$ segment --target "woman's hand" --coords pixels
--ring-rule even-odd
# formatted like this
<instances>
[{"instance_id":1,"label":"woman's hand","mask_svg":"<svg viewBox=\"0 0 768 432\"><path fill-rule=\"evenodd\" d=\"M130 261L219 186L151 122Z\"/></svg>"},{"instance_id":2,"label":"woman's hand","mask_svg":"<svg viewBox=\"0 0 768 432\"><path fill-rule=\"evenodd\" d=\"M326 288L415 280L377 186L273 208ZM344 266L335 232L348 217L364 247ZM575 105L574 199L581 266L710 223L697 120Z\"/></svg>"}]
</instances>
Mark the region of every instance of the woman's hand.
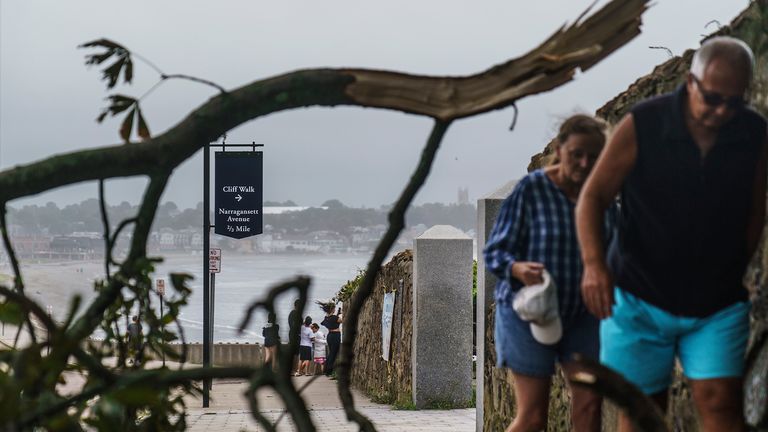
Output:
<instances>
[{"instance_id":1,"label":"woman's hand","mask_svg":"<svg viewBox=\"0 0 768 432\"><path fill-rule=\"evenodd\" d=\"M527 286L538 284L543 282L543 272L545 267L542 263L521 261L513 263L511 270L512 276Z\"/></svg>"}]
</instances>

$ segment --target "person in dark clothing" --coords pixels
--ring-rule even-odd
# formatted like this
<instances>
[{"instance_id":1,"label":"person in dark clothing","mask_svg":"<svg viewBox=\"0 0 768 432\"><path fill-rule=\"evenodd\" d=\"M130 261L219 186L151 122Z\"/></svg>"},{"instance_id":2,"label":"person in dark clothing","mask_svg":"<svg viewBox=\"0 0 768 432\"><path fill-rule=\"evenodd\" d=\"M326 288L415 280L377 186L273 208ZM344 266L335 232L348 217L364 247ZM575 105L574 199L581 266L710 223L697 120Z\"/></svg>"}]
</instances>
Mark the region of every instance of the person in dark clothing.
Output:
<instances>
[{"instance_id":1,"label":"person in dark clothing","mask_svg":"<svg viewBox=\"0 0 768 432\"><path fill-rule=\"evenodd\" d=\"M132 322L128 324L127 329L127 337L129 349L133 354L134 360L134 364L138 364L140 361L141 350L142 344L142 338L143 334L142 330L142 326L138 319L138 316L132 316Z\"/></svg>"},{"instance_id":2,"label":"person in dark clothing","mask_svg":"<svg viewBox=\"0 0 768 432\"><path fill-rule=\"evenodd\" d=\"M299 351L299 366L297 370L294 374L294 376L310 375L309 370L309 366L312 359L312 349L314 338L314 334L311 329L311 325L313 321L311 317L307 316L304 321L304 325L301 329Z\"/></svg>"},{"instance_id":3,"label":"person in dark clothing","mask_svg":"<svg viewBox=\"0 0 768 432\"><path fill-rule=\"evenodd\" d=\"M327 354L325 373L326 376L332 376L334 369L334 365L339 352L341 341L341 331L340 327L343 319L341 308L336 313L336 305L333 301L328 303L320 303L320 307L326 314L321 324L328 329L327 336L328 356Z\"/></svg>"},{"instance_id":4,"label":"person in dark clothing","mask_svg":"<svg viewBox=\"0 0 768 432\"><path fill-rule=\"evenodd\" d=\"M279 326L276 322L276 316L274 312L270 312L268 318L268 324L262 330L262 335L264 338L265 356L264 365L265 367L269 366L274 368L274 363L276 356L277 347L280 342L279 330Z\"/></svg>"},{"instance_id":5,"label":"person in dark clothing","mask_svg":"<svg viewBox=\"0 0 768 432\"><path fill-rule=\"evenodd\" d=\"M288 318L289 330L289 339L293 337L294 333L298 336L298 331L302 324L301 307L301 303L300 299L296 299L294 303L294 308L289 314Z\"/></svg>"},{"instance_id":6,"label":"person in dark clothing","mask_svg":"<svg viewBox=\"0 0 768 432\"><path fill-rule=\"evenodd\" d=\"M584 264L582 292L586 307L601 320L601 362L619 372L657 402L662 409L666 407L671 373L677 357L689 382L703 431L743 431L745 427L742 413L744 357L749 329L749 300L741 279L761 236L765 218L767 139L765 119L746 105L746 94L753 76L754 58L750 48L742 41L728 37L708 39L694 55L686 82L674 92L638 104L621 120L585 186L576 210L578 235ZM606 252L601 237L603 212L621 191L621 205L618 239ZM632 430L629 420L623 415L619 426L622 431Z\"/></svg>"},{"instance_id":7,"label":"person in dark clothing","mask_svg":"<svg viewBox=\"0 0 768 432\"><path fill-rule=\"evenodd\" d=\"M288 318L289 332L289 342L293 347L294 340L297 348L299 344L300 328L302 325L302 320L301 302L299 298L294 301L294 308L289 314ZM298 355L295 355L292 362L292 372L297 372L300 364Z\"/></svg>"}]
</instances>

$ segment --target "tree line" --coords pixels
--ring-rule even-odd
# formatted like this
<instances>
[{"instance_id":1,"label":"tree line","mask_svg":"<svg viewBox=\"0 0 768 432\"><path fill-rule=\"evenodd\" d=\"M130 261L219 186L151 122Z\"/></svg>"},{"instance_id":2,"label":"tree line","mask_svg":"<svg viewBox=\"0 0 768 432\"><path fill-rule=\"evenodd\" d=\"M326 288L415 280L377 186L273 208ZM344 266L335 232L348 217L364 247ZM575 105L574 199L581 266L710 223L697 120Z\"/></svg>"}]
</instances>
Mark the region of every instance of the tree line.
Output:
<instances>
[{"instance_id":1,"label":"tree line","mask_svg":"<svg viewBox=\"0 0 768 432\"><path fill-rule=\"evenodd\" d=\"M274 230L297 233L327 230L342 233L349 233L352 227L366 227L387 224L386 216L391 206L382 206L376 209L347 207L338 200L328 200L319 207L312 207L299 211L264 215L264 226L270 225ZM76 232L98 232L103 229L98 200L92 197L77 204L72 204L61 207L52 202L42 205L31 204L17 208L8 206L8 220L10 224L20 226L28 233L43 232L53 235L66 235ZM449 224L465 231L473 229L476 222L476 207L471 204L460 204L429 203L417 206L411 206L405 216L408 227L422 224L428 227L439 224ZM153 230L168 228L176 230L201 227L203 207L201 202L193 208L180 209L172 200L159 205L156 218L152 226ZM123 200L120 204L107 206L107 213L110 220L120 221L133 217L138 211L138 206ZM284 202L265 201L264 206L297 206L294 202L289 200Z\"/></svg>"}]
</instances>

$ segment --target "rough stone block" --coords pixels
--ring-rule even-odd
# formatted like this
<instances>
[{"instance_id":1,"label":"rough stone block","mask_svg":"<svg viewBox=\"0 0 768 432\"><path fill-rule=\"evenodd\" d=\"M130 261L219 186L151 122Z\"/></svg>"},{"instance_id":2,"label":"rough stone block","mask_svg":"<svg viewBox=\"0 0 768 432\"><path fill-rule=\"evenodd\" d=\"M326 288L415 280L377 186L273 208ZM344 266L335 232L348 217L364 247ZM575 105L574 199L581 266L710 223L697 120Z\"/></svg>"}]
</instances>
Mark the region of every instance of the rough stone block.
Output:
<instances>
[{"instance_id":1,"label":"rough stone block","mask_svg":"<svg viewBox=\"0 0 768 432\"><path fill-rule=\"evenodd\" d=\"M438 225L429 229L414 240L413 335L412 340L413 396L415 405L419 408L434 407L452 407L467 406L472 396L472 263L472 239L457 228L445 225Z\"/></svg>"}]
</instances>

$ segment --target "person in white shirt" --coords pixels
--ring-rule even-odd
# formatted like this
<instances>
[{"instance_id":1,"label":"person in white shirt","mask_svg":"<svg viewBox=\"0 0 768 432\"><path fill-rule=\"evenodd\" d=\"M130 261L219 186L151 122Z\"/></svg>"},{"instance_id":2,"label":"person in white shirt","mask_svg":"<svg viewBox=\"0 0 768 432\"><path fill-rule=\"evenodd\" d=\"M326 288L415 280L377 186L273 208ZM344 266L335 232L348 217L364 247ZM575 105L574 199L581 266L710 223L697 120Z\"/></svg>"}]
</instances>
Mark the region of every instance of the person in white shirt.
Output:
<instances>
[{"instance_id":1,"label":"person in white shirt","mask_svg":"<svg viewBox=\"0 0 768 432\"><path fill-rule=\"evenodd\" d=\"M311 326L314 335L313 350L313 354L314 362L317 366L322 374L324 370L324 366L326 359L327 347L327 343L325 335L319 330L319 326L317 323L313 323Z\"/></svg>"}]
</instances>

